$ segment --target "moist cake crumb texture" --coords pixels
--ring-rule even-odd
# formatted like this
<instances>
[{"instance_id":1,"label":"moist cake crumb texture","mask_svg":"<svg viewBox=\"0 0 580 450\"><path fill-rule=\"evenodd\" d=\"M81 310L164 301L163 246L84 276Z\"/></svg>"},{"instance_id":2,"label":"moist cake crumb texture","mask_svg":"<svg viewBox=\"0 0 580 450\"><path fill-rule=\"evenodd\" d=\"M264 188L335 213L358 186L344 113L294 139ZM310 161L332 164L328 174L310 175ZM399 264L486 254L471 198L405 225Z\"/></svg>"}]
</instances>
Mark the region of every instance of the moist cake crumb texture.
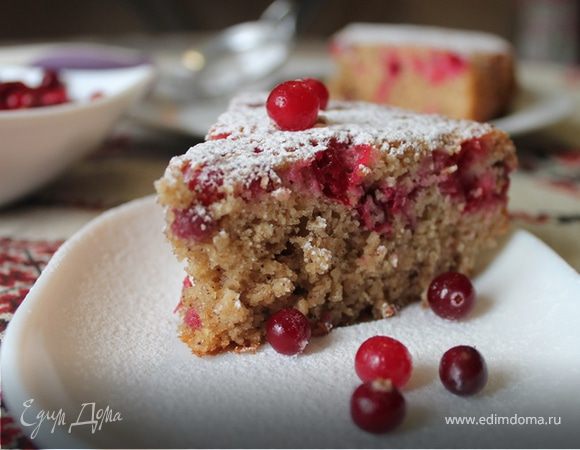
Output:
<instances>
[{"instance_id":1,"label":"moist cake crumb texture","mask_svg":"<svg viewBox=\"0 0 580 450\"><path fill-rule=\"evenodd\" d=\"M508 226L506 210L509 173L516 165L514 147L506 134L486 124L412 113L398 109L360 102L331 101L313 128L301 131L280 131L267 116L264 105L265 93L238 96L209 132L206 141L193 147L185 154L172 159L163 177L156 184L161 204L165 207L167 222L166 232L177 256L185 261L188 275L177 310L181 318L180 337L197 356L228 350L255 350L264 341L265 323L273 313L292 306L308 317L315 331L366 320L389 317L406 304L420 299L433 276L452 269L469 274L479 253L493 244Z\"/></svg>"}]
</instances>

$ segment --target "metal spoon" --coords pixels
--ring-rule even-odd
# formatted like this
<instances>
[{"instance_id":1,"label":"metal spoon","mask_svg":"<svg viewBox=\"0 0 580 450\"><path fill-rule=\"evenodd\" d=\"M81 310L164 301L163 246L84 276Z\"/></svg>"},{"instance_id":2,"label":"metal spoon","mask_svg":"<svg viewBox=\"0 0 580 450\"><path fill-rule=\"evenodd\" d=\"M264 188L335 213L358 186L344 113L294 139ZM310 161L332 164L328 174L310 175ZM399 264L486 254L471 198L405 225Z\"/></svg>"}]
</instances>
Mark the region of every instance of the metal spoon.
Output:
<instances>
[{"instance_id":1,"label":"metal spoon","mask_svg":"<svg viewBox=\"0 0 580 450\"><path fill-rule=\"evenodd\" d=\"M179 66L168 73L162 74L160 90L174 98L187 100L198 99L206 99L230 95L242 86L258 80L278 69L287 59L293 44L296 31L297 15L295 2L287 0L275 0L263 13L257 21L246 22L235 25L221 32L201 47L189 49L182 54Z\"/></svg>"}]
</instances>

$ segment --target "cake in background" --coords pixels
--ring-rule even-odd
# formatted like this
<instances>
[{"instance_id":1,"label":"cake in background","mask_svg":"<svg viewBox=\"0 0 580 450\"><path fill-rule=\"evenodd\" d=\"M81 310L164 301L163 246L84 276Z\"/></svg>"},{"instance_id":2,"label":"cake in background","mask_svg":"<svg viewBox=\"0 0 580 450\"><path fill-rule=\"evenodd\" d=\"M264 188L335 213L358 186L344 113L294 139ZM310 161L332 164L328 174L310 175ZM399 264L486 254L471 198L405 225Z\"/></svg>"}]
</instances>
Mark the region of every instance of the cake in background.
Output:
<instances>
[{"instance_id":1,"label":"cake in background","mask_svg":"<svg viewBox=\"0 0 580 450\"><path fill-rule=\"evenodd\" d=\"M444 114L450 117L486 121L505 113L509 106L515 90L515 79L514 60L510 43L497 36L487 33L420 26L352 23L337 33L331 38L331 52L337 66L337 71L329 84L332 96L339 99L362 100L392 105L420 112Z\"/></svg>"}]
</instances>

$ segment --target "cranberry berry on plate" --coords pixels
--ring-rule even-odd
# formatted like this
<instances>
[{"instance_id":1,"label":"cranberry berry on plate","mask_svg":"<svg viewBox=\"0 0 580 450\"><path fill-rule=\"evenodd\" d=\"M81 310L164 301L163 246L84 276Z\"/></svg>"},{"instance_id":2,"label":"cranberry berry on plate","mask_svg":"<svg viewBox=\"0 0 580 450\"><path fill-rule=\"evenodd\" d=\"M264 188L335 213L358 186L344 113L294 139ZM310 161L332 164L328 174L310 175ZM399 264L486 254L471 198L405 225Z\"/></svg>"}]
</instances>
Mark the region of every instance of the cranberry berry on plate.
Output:
<instances>
[{"instance_id":1,"label":"cranberry berry on plate","mask_svg":"<svg viewBox=\"0 0 580 450\"><path fill-rule=\"evenodd\" d=\"M392 430L398 426L403 422L406 412L406 405L404 397L391 381L382 379L378 379L371 382L366 382L360 385L352 394L350 407L351 411L351 417L358 427L366 431L373 433L384 433Z\"/></svg>"},{"instance_id":2,"label":"cranberry berry on plate","mask_svg":"<svg viewBox=\"0 0 580 450\"><path fill-rule=\"evenodd\" d=\"M270 317L267 323L266 330L266 339L277 352L286 355L295 355L301 353L305 348L309 342L311 337L311 328L308 319L299 311L293 308L287 308L279 311Z\"/></svg>"},{"instance_id":3,"label":"cranberry berry on plate","mask_svg":"<svg viewBox=\"0 0 580 450\"><path fill-rule=\"evenodd\" d=\"M401 388L405 386L411 376L412 368L412 359L407 347L397 340L386 336L375 336L366 340L359 348L355 357L355 368L356 372L362 381L372 381L378 379L390 379L396 387Z\"/></svg>"},{"instance_id":4,"label":"cranberry berry on plate","mask_svg":"<svg viewBox=\"0 0 580 450\"><path fill-rule=\"evenodd\" d=\"M436 277L431 283L428 289L427 296L430 307L440 317L451 320L458 320L467 316L473 308L475 303L475 290L472 283L468 277L458 272L446 272Z\"/></svg>"},{"instance_id":5,"label":"cranberry berry on plate","mask_svg":"<svg viewBox=\"0 0 580 450\"><path fill-rule=\"evenodd\" d=\"M439 373L440 378L445 388L456 395L465 396L473 395L482 390L487 381L487 368L485 360L482 356L475 348L465 345L461 345L449 349L443 356L440 362Z\"/></svg>"}]
</instances>

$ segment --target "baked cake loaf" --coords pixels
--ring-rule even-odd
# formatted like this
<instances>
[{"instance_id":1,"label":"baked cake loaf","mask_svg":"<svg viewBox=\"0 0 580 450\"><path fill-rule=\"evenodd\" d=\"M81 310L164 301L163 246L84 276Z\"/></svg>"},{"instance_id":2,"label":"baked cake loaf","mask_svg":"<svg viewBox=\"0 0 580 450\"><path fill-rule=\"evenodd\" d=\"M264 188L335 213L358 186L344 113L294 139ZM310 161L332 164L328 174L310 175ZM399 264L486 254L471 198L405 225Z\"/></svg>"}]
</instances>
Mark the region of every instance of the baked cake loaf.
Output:
<instances>
[{"instance_id":1,"label":"baked cake loaf","mask_svg":"<svg viewBox=\"0 0 580 450\"><path fill-rule=\"evenodd\" d=\"M453 120L434 115L422 115L369 103L334 101L321 113L315 127L301 131L280 131L267 115L264 105L266 95L250 95L234 100L209 133L206 141L191 148L185 155L174 157L156 186L161 204L166 208L166 233L178 257L187 262L187 276L178 310L181 318L180 337L197 356L232 349L254 349L263 341L265 320L281 308L294 307L308 317L314 330L391 316L402 306L419 299L434 275L451 269L469 273L477 255L507 229L508 219L506 213L508 175L516 164L514 146L506 134L486 124Z\"/></svg>"},{"instance_id":2,"label":"baked cake loaf","mask_svg":"<svg viewBox=\"0 0 580 450\"><path fill-rule=\"evenodd\" d=\"M334 36L331 42L331 52L337 66L336 76L328 83L333 98L361 100L397 106L420 112L444 114L450 117L485 121L504 113L509 106L515 90L514 63L511 46L501 38L487 33L418 26L367 24L356 23L348 26Z\"/></svg>"}]
</instances>

